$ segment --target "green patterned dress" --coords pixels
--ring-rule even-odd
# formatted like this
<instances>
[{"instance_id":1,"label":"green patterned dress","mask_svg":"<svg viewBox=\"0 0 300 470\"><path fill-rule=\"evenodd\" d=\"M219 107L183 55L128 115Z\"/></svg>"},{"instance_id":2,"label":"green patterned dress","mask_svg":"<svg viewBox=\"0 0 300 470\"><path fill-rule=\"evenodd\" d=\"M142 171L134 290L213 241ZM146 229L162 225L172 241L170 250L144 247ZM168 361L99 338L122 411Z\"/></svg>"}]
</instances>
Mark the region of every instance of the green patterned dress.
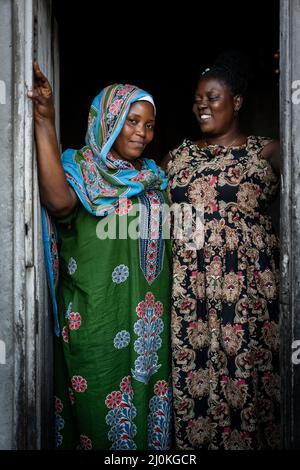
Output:
<instances>
[{"instance_id":1,"label":"green patterned dress","mask_svg":"<svg viewBox=\"0 0 300 470\"><path fill-rule=\"evenodd\" d=\"M152 190L132 199L122 199L114 214L103 218L92 216L80 205L72 216L58 222L60 266L60 280L57 295L59 311L61 334L55 341L55 390L56 446L63 449L168 449L171 445L170 333L170 249L168 241L162 238L162 216L157 216L166 199L161 191ZM149 219L154 220L149 238ZM136 237L138 226L141 231L141 238ZM131 237L125 235L130 231ZM110 235L105 239L107 231Z\"/></svg>"}]
</instances>

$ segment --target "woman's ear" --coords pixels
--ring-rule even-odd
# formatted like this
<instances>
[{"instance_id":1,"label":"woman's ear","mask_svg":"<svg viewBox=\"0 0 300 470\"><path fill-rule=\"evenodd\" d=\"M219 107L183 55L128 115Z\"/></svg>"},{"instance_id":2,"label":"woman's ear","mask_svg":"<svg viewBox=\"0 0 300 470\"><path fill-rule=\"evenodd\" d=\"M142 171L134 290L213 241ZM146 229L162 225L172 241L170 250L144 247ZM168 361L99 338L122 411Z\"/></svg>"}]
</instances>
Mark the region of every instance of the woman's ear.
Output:
<instances>
[{"instance_id":1,"label":"woman's ear","mask_svg":"<svg viewBox=\"0 0 300 470\"><path fill-rule=\"evenodd\" d=\"M243 102L243 97L240 95L235 95L233 99L234 103L234 111L238 112L242 106Z\"/></svg>"}]
</instances>

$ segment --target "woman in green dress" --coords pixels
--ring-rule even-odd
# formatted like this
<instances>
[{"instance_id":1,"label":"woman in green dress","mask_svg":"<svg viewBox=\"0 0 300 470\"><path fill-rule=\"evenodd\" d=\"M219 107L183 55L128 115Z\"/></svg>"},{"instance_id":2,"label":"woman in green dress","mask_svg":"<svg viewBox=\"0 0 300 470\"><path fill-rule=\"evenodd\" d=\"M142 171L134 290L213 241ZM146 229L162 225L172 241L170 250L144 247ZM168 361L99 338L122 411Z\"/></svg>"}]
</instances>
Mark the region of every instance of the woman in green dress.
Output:
<instances>
[{"instance_id":1,"label":"woman in green dress","mask_svg":"<svg viewBox=\"0 0 300 470\"><path fill-rule=\"evenodd\" d=\"M152 96L135 86L115 84L107 87L93 100L89 115L85 146L79 151L68 149L60 158L55 130L52 91L48 81L35 63L35 88L27 94L34 102L35 131L41 200L44 207L43 216L46 260L56 326L55 349L55 390L56 444L59 449L169 449L171 444L171 406L169 334L170 312L170 249L163 236L166 178L154 161L141 157L145 147L153 138L155 119L155 108Z\"/></svg>"}]
</instances>

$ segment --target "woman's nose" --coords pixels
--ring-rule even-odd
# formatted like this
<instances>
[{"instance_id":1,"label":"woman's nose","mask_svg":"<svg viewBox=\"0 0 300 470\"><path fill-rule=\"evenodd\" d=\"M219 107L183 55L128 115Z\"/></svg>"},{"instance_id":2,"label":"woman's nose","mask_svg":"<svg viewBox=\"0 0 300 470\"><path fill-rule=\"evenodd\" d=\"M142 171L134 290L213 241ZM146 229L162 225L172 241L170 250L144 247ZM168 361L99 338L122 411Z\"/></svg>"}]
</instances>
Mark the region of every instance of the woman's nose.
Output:
<instances>
[{"instance_id":1,"label":"woman's nose","mask_svg":"<svg viewBox=\"0 0 300 470\"><path fill-rule=\"evenodd\" d=\"M202 100L198 105L199 109L203 109L208 107L208 101L206 100Z\"/></svg>"},{"instance_id":2,"label":"woman's nose","mask_svg":"<svg viewBox=\"0 0 300 470\"><path fill-rule=\"evenodd\" d=\"M136 129L136 133L141 136L145 136L145 130L144 126L140 125L142 126L137 126Z\"/></svg>"},{"instance_id":3,"label":"woman's nose","mask_svg":"<svg viewBox=\"0 0 300 470\"><path fill-rule=\"evenodd\" d=\"M195 108L196 108L198 112L203 110L208 107L208 103L207 100L204 100L202 99L195 102Z\"/></svg>"}]
</instances>

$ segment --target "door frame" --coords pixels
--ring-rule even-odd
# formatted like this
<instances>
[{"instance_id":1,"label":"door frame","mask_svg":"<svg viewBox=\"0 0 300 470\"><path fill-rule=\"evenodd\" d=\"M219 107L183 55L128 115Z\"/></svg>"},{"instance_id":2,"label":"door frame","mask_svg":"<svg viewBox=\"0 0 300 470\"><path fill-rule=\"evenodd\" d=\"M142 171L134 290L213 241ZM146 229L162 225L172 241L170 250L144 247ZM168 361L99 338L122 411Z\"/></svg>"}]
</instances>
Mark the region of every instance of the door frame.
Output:
<instances>
[{"instance_id":1,"label":"door frame","mask_svg":"<svg viewBox=\"0 0 300 470\"><path fill-rule=\"evenodd\" d=\"M282 165L281 182L281 225L280 236L281 264L280 287L280 331L281 391L281 441L283 449L300 449L300 356L300 347L300 275L300 113L299 100L300 76L300 0L280 0L280 132Z\"/></svg>"}]
</instances>

